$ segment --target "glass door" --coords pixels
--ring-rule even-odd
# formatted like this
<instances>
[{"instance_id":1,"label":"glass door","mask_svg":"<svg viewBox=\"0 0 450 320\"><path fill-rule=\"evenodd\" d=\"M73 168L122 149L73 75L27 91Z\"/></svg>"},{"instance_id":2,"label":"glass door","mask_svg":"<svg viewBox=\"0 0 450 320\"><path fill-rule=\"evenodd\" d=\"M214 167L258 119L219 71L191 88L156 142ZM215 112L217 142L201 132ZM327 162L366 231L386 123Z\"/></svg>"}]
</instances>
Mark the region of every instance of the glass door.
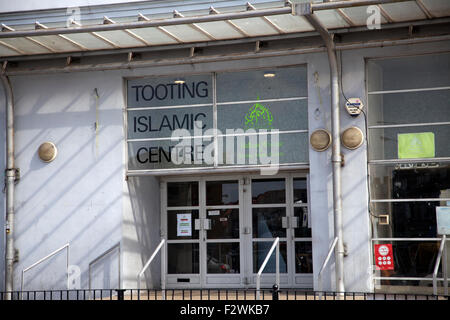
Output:
<instances>
[{"instance_id":1,"label":"glass door","mask_svg":"<svg viewBox=\"0 0 450 320\"><path fill-rule=\"evenodd\" d=\"M253 287L256 282L256 274L261 266L276 237L280 237L280 287L313 288L313 277L311 219L308 203L308 181L306 175L285 174L268 178L248 175L169 179L162 182L162 206L161 225L162 235L167 240L166 265L166 283L168 287L220 288L225 287ZM271 287L275 282L275 252L263 272L261 283L263 287Z\"/></svg>"},{"instance_id":2,"label":"glass door","mask_svg":"<svg viewBox=\"0 0 450 320\"><path fill-rule=\"evenodd\" d=\"M252 271L255 276L267 255L276 237L280 237L280 285L285 286L289 283L288 268L288 254L287 212L286 177L265 179L255 178L251 178L251 198L249 202L251 210L252 230ZM264 269L261 279L262 286L267 285L272 286L275 282L275 274L276 270L275 261L275 251Z\"/></svg>"},{"instance_id":3,"label":"glass door","mask_svg":"<svg viewBox=\"0 0 450 320\"><path fill-rule=\"evenodd\" d=\"M290 225L293 242L292 247L293 267L293 286L299 288L313 288L313 267L311 217L308 202L309 195L308 190L308 176L300 177L293 176L291 180L290 192L292 192L290 199L292 206L291 210L292 216Z\"/></svg>"},{"instance_id":4,"label":"glass door","mask_svg":"<svg viewBox=\"0 0 450 320\"><path fill-rule=\"evenodd\" d=\"M252 235L252 263L253 283L255 283L256 275L272 245L276 237L280 238L280 287L313 288L312 242L311 231L311 220L308 203L308 181L306 175L300 176L285 173L285 175L273 178L251 177L251 200L249 199L251 215ZM265 269L261 278L261 285L271 287L275 282L276 261L274 252Z\"/></svg>"},{"instance_id":5,"label":"glass door","mask_svg":"<svg viewBox=\"0 0 450 320\"><path fill-rule=\"evenodd\" d=\"M226 178L205 178L189 179L185 181L169 180L162 183L162 235L167 239L167 264L165 268L167 273L166 279L168 287L238 287L242 284L241 269L241 228L242 184L239 179L227 176Z\"/></svg>"},{"instance_id":6,"label":"glass door","mask_svg":"<svg viewBox=\"0 0 450 320\"><path fill-rule=\"evenodd\" d=\"M215 180L208 179L202 182L205 191L204 230L204 237L202 243L205 254L205 267L204 287L222 287L224 286L237 287L241 286L241 238L240 240L242 194L240 187L239 179L219 178Z\"/></svg>"},{"instance_id":7,"label":"glass door","mask_svg":"<svg viewBox=\"0 0 450 320\"><path fill-rule=\"evenodd\" d=\"M163 263L162 271L167 273L166 279L168 288L173 285L180 287L199 286L201 282L200 271L201 264L200 263L201 231L198 226L201 214L200 193L200 181L170 181L162 184L161 196L162 202L161 228L162 236L167 240L166 253L166 264Z\"/></svg>"}]
</instances>

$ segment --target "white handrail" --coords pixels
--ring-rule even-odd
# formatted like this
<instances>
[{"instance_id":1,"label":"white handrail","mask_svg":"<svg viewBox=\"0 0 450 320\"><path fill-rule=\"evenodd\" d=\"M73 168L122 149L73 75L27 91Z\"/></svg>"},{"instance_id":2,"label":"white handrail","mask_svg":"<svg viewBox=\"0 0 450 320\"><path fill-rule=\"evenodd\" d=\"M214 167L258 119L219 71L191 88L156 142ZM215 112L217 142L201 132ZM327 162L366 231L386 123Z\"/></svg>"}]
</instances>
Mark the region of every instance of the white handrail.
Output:
<instances>
[{"instance_id":1,"label":"white handrail","mask_svg":"<svg viewBox=\"0 0 450 320\"><path fill-rule=\"evenodd\" d=\"M117 248L118 252L118 289L120 289L121 285L121 261L120 242L118 242L110 248L105 251L96 258L91 261L88 266L88 287L90 291L92 289L91 285L92 285L91 277L91 273L92 265L96 264L99 261L112 252Z\"/></svg>"},{"instance_id":2,"label":"white handrail","mask_svg":"<svg viewBox=\"0 0 450 320\"><path fill-rule=\"evenodd\" d=\"M333 242L329 250L326 258L319 272L318 277L319 295L319 300L323 299L322 298L322 291L323 287L322 278L322 273L324 270L330 259L338 240L338 237L335 237Z\"/></svg>"},{"instance_id":3,"label":"white handrail","mask_svg":"<svg viewBox=\"0 0 450 320\"><path fill-rule=\"evenodd\" d=\"M442 238L438 254L435 264L433 275L433 294L436 295L437 295L437 276L438 270L440 263L443 251L444 251L446 239L446 235L443 235ZM446 271L447 270L443 270L444 278L445 283L446 281ZM445 268L446 269L446 265L444 266L443 264L443 269ZM447 285L446 287L446 292L447 290Z\"/></svg>"},{"instance_id":4,"label":"white handrail","mask_svg":"<svg viewBox=\"0 0 450 320\"><path fill-rule=\"evenodd\" d=\"M65 245L56 250L44 257L39 260L28 267L22 270L21 287L21 292L23 291L24 277L25 272L26 272L38 265L49 258L53 256L59 252L67 248L66 267L65 274L66 272L67 280L67 289L69 289L69 277L68 273L69 263L69 243L66 243Z\"/></svg>"},{"instance_id":5,"label":"white handrail","mask_svg":"<svg viewBox=\"0 0 450 320\"><path fill-rule=\"evenodd\" d=\"M138 283L138 289L140 289L141 279L142 276L153 260L161 249L165 243L165 239L162 239L158 246L150 257L147 262L138 275L137 279ZM161 280L161 285L163 300L165 297L165 292L164 294L165 284L165 279L164 274L165 276L165 270L162 270L161 274L162 282Z\"/></svg>"},{"instance_id":6,"label":"white handrail","mask_svg":"<svg viewBox=\"0 0 450 320\"><path fill-rule=\"evenodd\" d=\"M257 274L256 283L256 291L257 295L255 299L260 300L260 281L261 275L267 264L275 248L276 248L276 284L279 288L279 237L277 237L274 241L271 248L266 256L266 257L261 266Z\"/></svg>"}]
</instances>

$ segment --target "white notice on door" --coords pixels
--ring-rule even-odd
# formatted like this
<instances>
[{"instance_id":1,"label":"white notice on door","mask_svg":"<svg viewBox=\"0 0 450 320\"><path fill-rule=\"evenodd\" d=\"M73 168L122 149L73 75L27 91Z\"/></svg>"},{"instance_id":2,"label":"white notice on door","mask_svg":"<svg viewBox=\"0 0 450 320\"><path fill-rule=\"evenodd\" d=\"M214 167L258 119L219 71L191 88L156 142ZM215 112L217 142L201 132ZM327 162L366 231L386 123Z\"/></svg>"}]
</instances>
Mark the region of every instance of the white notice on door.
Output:
<instances>
[{"instance_id":1,"label":"white notice on door","mask_svg":"<svg viewBox=\"0 0 450 320\"><path fill-rule=\"evenodd\" d=\"M191 236L192 234L192 223L191 214L189 213L185 213L181 214L177 214L177 236L180 237L187 236Z\"/></svg>"},{"instance_id":2,"label":"white notice on door","mask_svg":"<svg viewBox=\"0 0 450 320\"><path fill-rule=\"evenodd\" d=\"M209 216L216 216L220 215L220 210L209 210L208 213Z\"/></svg>"}]
</instances>

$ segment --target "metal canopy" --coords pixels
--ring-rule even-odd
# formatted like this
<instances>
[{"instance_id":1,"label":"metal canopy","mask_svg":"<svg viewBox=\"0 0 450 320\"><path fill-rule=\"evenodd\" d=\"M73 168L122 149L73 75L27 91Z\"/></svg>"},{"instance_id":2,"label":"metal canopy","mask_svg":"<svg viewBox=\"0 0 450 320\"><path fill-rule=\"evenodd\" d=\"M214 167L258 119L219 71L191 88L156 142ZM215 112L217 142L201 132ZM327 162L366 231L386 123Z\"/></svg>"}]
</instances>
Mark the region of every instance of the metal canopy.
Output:
<instances>
[{"instance_id":1,"label":"metal canopy","mask_svg":"<svg viewBox=\"0 0 450 320\"><path fill-rule=\"evenodd\" d=\"M221 40L227 40L308 32L315 30L304 17L293 14L292 4L287 1L270 8L259 9L249 3L239 11L230 12L228 8L224 14L219 8L210 7L209 14L192 16L192 13L173 11L173 18L159 19L151 19L139 13L118 23L105 16L102 24L81 24L74 21L67 27L49 27L36 21L33 29L17 30L10 26L3 24L0 34L0 58L47 54L54 54L116 49L129 49L143 47L180 44L205 42ZM311 3L311 8L321 22L327 29L365 27L369 17L374 12L374 8L379 10L381 25L401 22L427 20L450 16L450 0L347 0L334 2Z\"/></svg>"}]
</instances>

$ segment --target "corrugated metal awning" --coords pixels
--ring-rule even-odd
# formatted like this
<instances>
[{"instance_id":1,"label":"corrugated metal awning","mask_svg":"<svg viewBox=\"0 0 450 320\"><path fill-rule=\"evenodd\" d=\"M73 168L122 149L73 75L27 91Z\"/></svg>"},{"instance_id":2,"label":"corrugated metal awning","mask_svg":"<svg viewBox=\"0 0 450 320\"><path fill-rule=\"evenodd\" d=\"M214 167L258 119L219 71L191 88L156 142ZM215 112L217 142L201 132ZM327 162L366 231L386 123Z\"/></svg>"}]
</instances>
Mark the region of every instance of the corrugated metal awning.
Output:
<instances>
[{"instance_id":1,"label":"corrugated metal awning","mask_svg":"<svg viewBox=\"0 0 450 320\"><path fill-rule=\"evenodd\" d=\"M46 54L53 54L118 49L130 49L134 48L215 41L309 32L315 30L304 17L293 14L292 3L286 2L282 6L259 9L248 2L244 10L224 13L211 6L208 14L193 16L191 12L181 13L174 10L172 19L151 19L139 13L134 17L134 21L117 22L105 16L102 24L82 25L74 20L68 27L49 27L36 21L33 29L17 30L3 23L0 35L0 58ZM363 27L367 25L368 19L379 13L381 26L399 22L426 20L446 17L450 17L450 0L348 0L346 1L315 3L311 4L313 12L327 29Z\"/></svg>"}]
</instances>

